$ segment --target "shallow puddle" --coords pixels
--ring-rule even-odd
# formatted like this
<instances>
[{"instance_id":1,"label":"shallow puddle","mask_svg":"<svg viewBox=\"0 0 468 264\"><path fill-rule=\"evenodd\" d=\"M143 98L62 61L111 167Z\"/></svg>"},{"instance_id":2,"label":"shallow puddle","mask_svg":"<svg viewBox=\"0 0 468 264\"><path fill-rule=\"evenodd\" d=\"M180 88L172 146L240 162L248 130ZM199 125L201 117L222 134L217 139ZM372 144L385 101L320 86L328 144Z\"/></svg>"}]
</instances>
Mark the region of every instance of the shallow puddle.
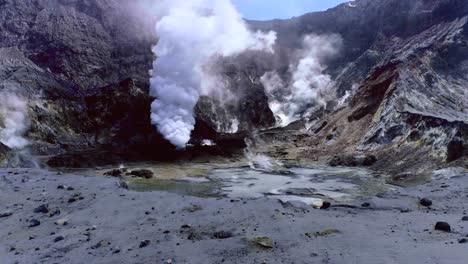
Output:
<instances>
[{"instance_id":1,"label":"shallow puddle","mask_svg":"<svg viewBox=\"0 0 468 264\"><path fill-rule=\"evenodd\" d=\"M385 191L387 188L381 179L375 178L373 174L366 170L349 168L315 167L308 168L300 167L283 168L279 170L264 170L254 169L247 167L214 168L206 171L206 174L190 175L185 174L181 177L170 179L166 177L160 178L157 173L155 178L150 180L138 179L131 179L128 184L131 189L139 191L167 191L185 195L201 197L257 198L266 197L276 198L284 201L299 200L311 204L320 204L323 200L346 201L362 196L371 196ZM188 166L187 170L191 171L193 167ZM178 166L177 170L184 170Z\"/></svg>"},{"instance_id":2,"label":"shallow puddle","mask_svg":"<svg viewBox=\"0 0 468 264\"><path fill-rule=\"evenodd\" d=\"M285 202L296 200L320 206L323 200L347 201L364 196L372 196L386 191L388 187L384 181L368 170L357 168L348 168L321 166L301 167L279 165L265 169L258 169L248 166L242 166L243 163L207 163L147 164L133 164L125 167L129 170L136 169L149 169L155 173L153 179L127 178L129 188L136 191L166 191L188 196L203 197L254 198L268 197L279 199ZM96 168L94 169L67 171L87 175L101 175L114 168Z\"/></svg>"}]
</instances>

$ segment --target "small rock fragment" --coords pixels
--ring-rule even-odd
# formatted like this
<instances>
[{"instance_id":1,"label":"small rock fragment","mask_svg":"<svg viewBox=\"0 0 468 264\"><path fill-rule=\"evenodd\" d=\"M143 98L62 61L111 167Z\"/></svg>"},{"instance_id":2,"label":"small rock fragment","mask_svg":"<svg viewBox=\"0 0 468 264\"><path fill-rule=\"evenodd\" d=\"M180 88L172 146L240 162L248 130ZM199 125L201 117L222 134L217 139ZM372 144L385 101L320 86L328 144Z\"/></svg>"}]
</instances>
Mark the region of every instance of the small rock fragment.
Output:
<instances>
[{"instance_id":1,"label":"small rock fragment","mask_svg":"<svg viewBox=\"0 0 468 264\"><path fill-rule=\"evenodd\" d=\"M95 249L97 249L103 247L108 246L112 243L106 240L102 240L100 241L95 245L90 248Z\"/></svg>"},{"instance_id":2,"label":"small rock fragment","mask_svg":"<svg viewBox=\"0 0 468 264\"><path fill-rule=\"evenodd\" d=\"M213 234L213 238L218 239L225 239L233 237L233 233L228 231L218 231Z\"/></svg>"},{"instance_id":3,"label":"small rock fragment","mask_svg":"<svg viewBox=\"0 0 468 264\"><path fill-rule=\"evenodd\" d=\"M55 208L53 209L49 209L49 211L48 216L51 217L58 215L62 214L61 213L61 212L59 208Z\"/></svg>"},{"instance_id":4,"label":"small rock fragment","mask_svg":"<svg viewBox=\"0 0 468 264\"><path fill-rule=\"evenodd\" d=\"M463 244L468 243L468 239L464 238L461 239L460 240L459 238L458 243Z\"/></svg>"},{"instance_id":5,"label":"small rock fragment","mask_svg":"<svg viewBox=\"0 0 468 264\"><path fill-rule=\"evenodd\" d=\"M35 219L33 219L28 222L30 222L29 227L35 227L40 225L41 224L39 220Z\"/></svg>"},{"instance_id":6,"label":"small rock fragment","mask_svg":"<svg viewBox=\"0 0 468 264\"><path fill-rule=\"evenodd\" d=\"M267 237L256 237L252 239L252 242L264 248L273 248L274 244L273 240L271 238Z\"/></svg>"},{"instance_id":7,"label":"small rock fragment","mask_svg":"<svg viewBox=\"0 0 468 264\"><path fill-rule=\"evenodd\" d=\"M48 204L45 204L41 205L38 207L34 209L34 213L40 213L47 214L49 211L49 206Z\"/></svg>"},{"instance_id":8,"label":"small rock fragment","mask_svg":"<svg viewBox=\"0 0 468 264\"><path fill-rule=\"evenodd\" d=\"M340 233L340 231L334 228L327 228L319 232L316 232L316 236L327 236L333 234Z\"/></svg>"},{"instance_id":9,"label":"small rock fragment","mask_svg":"<svg viewBox=\"0 0 468 264\"><path fill-rule=\"evenodd\" d=\"M431 200L427 198L424 198L419 201L420 205L427 207L433 206L431 205L433 204Z\"/></svg>"},{"instance_id":10,"label":"small rock fragment","mask_svg":"<svg viewBox=\"0 0 468 264\"><path fill-rule=\"evenodd\" d=\"M0 214L0 218L3 218L8 217L12 215L13 215L13 213L9 211L4 211L6 212L1 212Z\"/></svg>"},{"instance_id":11,"label":"small rock fragment","mask_svg":"<svg viewBox=\"0 0 468 264\"><path fill-rule=\"evenodd\" d=\"M464 221L468 221L468 216L463 216L461 220Z\"/></svg>"},{"instance_id":12,"label":"small rock fragment","mask_svg":"<svg viewBox=\"0 0 468 264\"><path fill-rule=\"evenodd\" d=\"M150 240L144 240L140 242L139 247L139 248L143 248L149 246L151 242Z\"/></svg>"},{"instance_id":13,"label":"small rock fragment","mask_svg":"<svg viewBox=\"0 0 468 264\"><path fill-rule=\"evenodd\" d=\"M56 243L65 239L64 238L63 236L59 236L55 238L54 241Z\"/></svg>"},{"instance_id":14,"label":"small rock fragment","mask_svg":"<svg viewBox=\"0 0 468 264\"><path fill-rule=\"evenodd\" d=\"M192 213L195 212L202 210L203 208L199 205L193 204L195 205L191 205L191 206L184 209L184 210Z\"/></svg>"},{"instance_id":15,"label":"small rock fragment","mask_svg":"<svg viewBox=\"0 0 468 264\"><path fill-rule=\"evenodd\" d=\"M55 223L56 225L63 226L67 225L68 223L66 219L62 218L63 219L58 219Z\"/></svg>"}]
</instances>

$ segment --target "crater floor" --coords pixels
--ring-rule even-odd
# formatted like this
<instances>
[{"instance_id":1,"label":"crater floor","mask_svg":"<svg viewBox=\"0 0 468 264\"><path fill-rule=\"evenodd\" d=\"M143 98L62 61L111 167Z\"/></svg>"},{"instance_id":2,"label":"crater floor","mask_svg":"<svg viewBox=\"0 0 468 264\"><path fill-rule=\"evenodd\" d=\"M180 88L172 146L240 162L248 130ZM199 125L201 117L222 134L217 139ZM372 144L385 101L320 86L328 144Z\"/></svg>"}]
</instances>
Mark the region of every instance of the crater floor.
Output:
<instances>
[{"instance_id":1,"label":"crater floor","mask_svg":"<svg viewBox=\"0 0 468 264\"><path fill-rule=\"evenodd\" d=\"M467 214L468 174L462 170L446 170L434 174L432 182L415 187L405 188L394 187L376 195L349 201L333 202L329 209L317 209L302 202L282 202L277 199L265 198L202 198L161 191L139 192L120 188L118 179L110 177L100 177L65 174L43 170L3 169L0 173L0 259L6 263L373 263L465 263L468 256L467 244L468 222L461 219ZM451 232L433 230L438 221L448 222ZM421 206L419 200L424 197L432 201L432 207Z\"/></svg>"}]
</instances>

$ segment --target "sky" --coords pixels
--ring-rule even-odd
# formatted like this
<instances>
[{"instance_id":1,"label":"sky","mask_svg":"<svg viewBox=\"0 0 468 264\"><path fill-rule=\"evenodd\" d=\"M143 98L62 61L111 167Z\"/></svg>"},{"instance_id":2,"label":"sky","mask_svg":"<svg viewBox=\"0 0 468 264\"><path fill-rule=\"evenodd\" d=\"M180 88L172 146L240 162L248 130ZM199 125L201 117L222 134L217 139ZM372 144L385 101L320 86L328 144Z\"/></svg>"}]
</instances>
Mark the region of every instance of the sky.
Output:
<instances>
[{"instance_id":1,"label":"sky","mask_svg":"<svg viewBox=\"0 0 468 264\"><path fill-rule=\"evenodd\" d=\"M266 20L278 18L288 18L301 15L313 11L321 11L336 6L341 3L350 1L348 0L231 0L236 6L238 10L246 19L259 20Z\"/></svg>"}]
</instances>

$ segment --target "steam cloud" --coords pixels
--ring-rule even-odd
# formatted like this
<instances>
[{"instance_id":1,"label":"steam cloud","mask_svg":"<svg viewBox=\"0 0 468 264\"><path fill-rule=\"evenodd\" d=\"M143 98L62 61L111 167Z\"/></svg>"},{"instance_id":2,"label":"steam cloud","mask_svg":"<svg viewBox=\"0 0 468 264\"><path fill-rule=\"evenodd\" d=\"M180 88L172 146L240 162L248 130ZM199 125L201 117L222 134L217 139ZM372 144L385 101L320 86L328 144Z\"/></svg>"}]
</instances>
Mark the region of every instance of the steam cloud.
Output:
<instances>
[{"instance_id":1,"label":"steam cloud","mask_svg":"<svg viewBox=\"0 0 468 264\"><path fill-rule=\"evenodd\" d=\"M29 120L27 110L27 102L16 94L8 92L0 92L0 142L9 147L15 149L22 149L29 144L28 140L24 138L24 134L29 127Z\"/></svg>"},{"instance_id":2,"label":"steam cloud","mask_svg":"<svg viewBox=\"0 0 468 264\"><path fill-rule=\"evenodd\" d=\"M162 135L174 145L181 148L186 147L195 124L193 110L198 100L201 95L208 95L222 87L218 78L210 73L209 66L210 60L218 56L231 56L247 50L261 50L273 52L273 45L276 39L276 32L251 32L233 5L229 0L164 0L156 2L158 17L156 25L156 33L160 41L152 50L158 57L153 64L153 75L151 79L151 95L156 98L152 105L151 119Z\"/></svg>"},{"instance_id":3,"label":"steam cloud","mask_svg":"<svg viewBox=\"0 0 468 264\"><path fill-rule=\"evenodd\" d=\"M325 73L326 68L325 62L338 54L342 46L342 39L338 34L320 36L316 35L308 35L304 37L302 49L298 53L299 60L290 64L291 78L289 83L285 84L281 78L276 72L268 72L262 76L261 80L269 97L269 102L271 110L281 119L281 125L286 125L307 115L307 111L312 106L326 106L329 101L334 99L335 95L333 87L334 83L330 75Z\"/></svg>"}]
</instances>

